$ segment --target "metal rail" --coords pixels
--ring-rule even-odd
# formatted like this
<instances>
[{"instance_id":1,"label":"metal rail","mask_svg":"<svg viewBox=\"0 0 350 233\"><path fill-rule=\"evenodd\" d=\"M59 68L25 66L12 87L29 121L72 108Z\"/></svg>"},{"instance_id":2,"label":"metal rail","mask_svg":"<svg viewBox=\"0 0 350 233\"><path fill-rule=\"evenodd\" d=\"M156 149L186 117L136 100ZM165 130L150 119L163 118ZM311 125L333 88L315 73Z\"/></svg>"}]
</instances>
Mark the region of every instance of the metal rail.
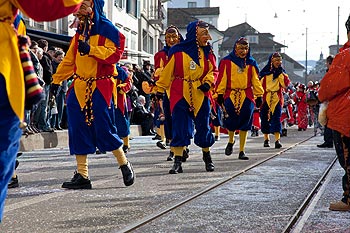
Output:
<instances>
[{"instance_id":1,"label":"metal rail","mask_svg":"<svg viewBox=\"0 0 350 233\"><path fill-rule=\"evenodd\" d=\"M295 147L300 144L301 144L315 136L313 136L294 144L277 153L262 160L251 165L231 176L211 185L195 194L194 194L183 200L171 206L161 210L144 218L141 219L133 224L131 224L124 228L125 229L118 230L118 232L131 232L136 229L143 226L180 207L201 196L217 188L239 176L252 169L278 156Z\"/></svg>"},{"instance_id":2,"label":"metal rail","mask_svg":"<svg viewBox=\"0 0 350 233\"><path fill-rule=\"evenodd\" d=\"M293 228L302 215L306 211L313 199L319 191L321 186L325 183L324 182L329 174L334 165L337 160L337 156L335 156L335 157L331 163L327 168L323 174L309 194L305 199L304 201L292 217L282 232L284 233L288 233L292 231Z\"/></svg>"}]
</instances>

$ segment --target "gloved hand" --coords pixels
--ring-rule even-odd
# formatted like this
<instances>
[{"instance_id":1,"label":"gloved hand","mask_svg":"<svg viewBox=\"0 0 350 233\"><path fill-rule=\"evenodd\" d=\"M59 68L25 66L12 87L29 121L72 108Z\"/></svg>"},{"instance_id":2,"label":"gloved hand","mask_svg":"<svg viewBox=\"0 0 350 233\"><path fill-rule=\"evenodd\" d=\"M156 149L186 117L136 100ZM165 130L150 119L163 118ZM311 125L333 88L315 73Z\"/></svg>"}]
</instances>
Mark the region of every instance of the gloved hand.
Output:
<instances>
[{"instance_id":1,"label":"gloved hand","mask_svg":"<svg viewBox=\"0 0 350 233\"><path fill-rule=\"evenodd\" d=\"M53 84L53 82L50 86L50 91L54 97L55 95L56 97L59 87L61 86L58 84Z\"/></svg>"},{"instance_id":2,"label":"gloved hand","mask_svg":"<svg viewBox=\"0 0 350 233\"><path fill-rule=\"evenodd\" d=\"M262 97L257 97L255 101L256 107L259 108L261 107L262 103Z\"/></svg>"},{"instance_id":3,"label":"gloved hand","mask_svg":"<svg viewBox=\"0 0 350 233\"><path fill-rule=\"evenodd\" d=\"M198 89L204 92L205 93L209 91L210 89L210 85L207 83L203 83L203 84L197 87L197 89Z\"/></svg>"},{"instance_id":4,"label":"gloved hand","mask_svg":"<svg viewBox=\"0 0 350 233\"><path fill-rule=\"evenodd\" d=\"M156 94L156 99L158 100L162 100L164 96L164 93L158 92Z\"/></svg>"},{"instance_id":5,"label":"gloved hand","mask_svg":"<svg viewBox=\"0 0 350 233\"><path fill-rule=\"evenodd\" d=\"M217 101L217 102L221 107L224 103L224 98L223 94L218 94Z\"/></svg>"},{"instance_id":6,"label":"gloved hand","mask_svg":"<svg viewBox=\"0 0 350 233\"><path fill-rule=\"evenodd\" d=\"M89 54L90 50L90 45L88 43L84 42L81 40L79 40L78 43L78 50L82 56L85 55Z\"/></svg>"}]
</instances>

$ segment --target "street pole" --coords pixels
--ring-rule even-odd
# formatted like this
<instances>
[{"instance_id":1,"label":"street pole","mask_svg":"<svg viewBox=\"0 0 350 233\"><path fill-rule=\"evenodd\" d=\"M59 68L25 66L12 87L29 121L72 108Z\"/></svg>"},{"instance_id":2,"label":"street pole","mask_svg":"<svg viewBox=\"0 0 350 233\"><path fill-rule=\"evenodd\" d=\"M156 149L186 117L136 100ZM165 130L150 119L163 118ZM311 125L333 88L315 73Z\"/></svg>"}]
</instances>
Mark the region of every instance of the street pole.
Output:
<instances>
[{"instance_id":1,"label":"street pole","mask_svg":"<svg viewBox=\"0 0 350 233\"><path fill-rule=\"evenodd\" d=\"M336 53L338 53L340 47L339 46L339 20L340 8L338 5L338 21L337 36L337 49Z\"/></svg>"},{"instance_id":2,"label":"street pole","mask_svg":"<svg viewBox=\"0 0 350 233\"><path fill-rule=\"evenodd\" d=\"M307 40L308 28L306 28L306 53L305 68L305 85L307 85L307 79L308 73L307 75L308 67L308 51L307 53L308 44Z\"/></svg>"}]
</instances>

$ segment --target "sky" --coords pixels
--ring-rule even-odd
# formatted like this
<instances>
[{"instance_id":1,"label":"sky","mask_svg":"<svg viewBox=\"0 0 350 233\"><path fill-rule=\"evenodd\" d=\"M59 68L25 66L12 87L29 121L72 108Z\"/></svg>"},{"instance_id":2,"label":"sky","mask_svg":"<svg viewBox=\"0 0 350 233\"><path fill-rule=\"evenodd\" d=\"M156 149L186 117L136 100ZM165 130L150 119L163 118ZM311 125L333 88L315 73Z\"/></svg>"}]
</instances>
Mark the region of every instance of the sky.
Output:
<instances>
[{"instance_id":1,"label":"sky","mask_svg":"<svg viewBox=\"0 0 350 233\"><path fill-rule=\"evenodd\" d=\"M299 61L306 60L306 49L307 51L307 60L318 60L322 51L325 59L329 54L329 45L337 45L338 25L338 17L339 19L339 44L342 45L347 41L345 23L350 13L350 0L274 0L248 0L244 1L232 0L210 0L211 7L220 7L220 14L218 22L218 26L219 30L224 30L229 26L234 26L246 22L260 33L270 33L275 35L274 40L289 47L281 50L295 60Z\"/></svg>"}]
</instances>

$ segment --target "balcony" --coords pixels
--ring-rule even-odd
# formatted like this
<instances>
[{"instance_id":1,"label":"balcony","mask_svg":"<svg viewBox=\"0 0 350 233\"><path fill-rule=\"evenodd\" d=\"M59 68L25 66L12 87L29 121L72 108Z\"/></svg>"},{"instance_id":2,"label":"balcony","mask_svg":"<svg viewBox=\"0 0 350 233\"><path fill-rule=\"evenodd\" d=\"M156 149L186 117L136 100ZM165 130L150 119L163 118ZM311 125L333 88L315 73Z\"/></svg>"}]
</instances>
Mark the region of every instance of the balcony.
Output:
<instances>
[{"instance_id":1,"label":"balcony","mask_svg":"<svg viewBox=\"0 0 350 233\"><path fill-rule=\"evenodd\" d=\"M157 24L161 26L163 26L163 20L165 19L166 13L166 12L163 6L162 5L160 0L159 0L157 6L151 6L149 10L149 16L148 20L150 24Z\"/></svg>"}]
</instances>

